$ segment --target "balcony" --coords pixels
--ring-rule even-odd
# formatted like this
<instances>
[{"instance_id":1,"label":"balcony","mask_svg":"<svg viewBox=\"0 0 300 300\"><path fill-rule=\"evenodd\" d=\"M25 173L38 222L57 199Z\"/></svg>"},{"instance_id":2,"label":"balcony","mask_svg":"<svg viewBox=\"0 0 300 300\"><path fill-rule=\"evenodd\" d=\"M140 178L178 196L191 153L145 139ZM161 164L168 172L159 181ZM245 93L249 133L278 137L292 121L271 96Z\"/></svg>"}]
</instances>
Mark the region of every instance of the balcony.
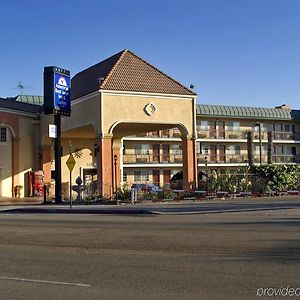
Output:
<instances>
[{"instance_id":1,"label":"balcony","mask_svg":"<svg viewBox=\"0 0 300 300\"><path fill-rule=\"evenodd\" d=\"M197 134L199 139L247 139L247 132L245 131L241 131L215 130L197 130Z\"/></svg>"},{"instance_id":2,"label":"balcony","mask_svg":"<svg viewBox=\"0 0 300 300\"><path fill-rule=\"evenodd\" d=\"M198 163L222 163L248 163L248 156L246 155L208 155L198 154L197 159L198 157ZM275 163L299 163L300 161L300 155L273 155L272 158L272 162ZM260 164L260 156L256 154L255 154L253 158L254 163L258 164L259 162ZM267 155L262 155L262 163L264 164L268 162L268 158Z\"/></svg>"},{"instance_id":3,"label":"balcony","mask_svg":"<svg viewBox=\"0 0 300 300\"><path fill-rule=\"evenodd\" d=\"M247 132L251 130L250 129L248 130L241 131L215 130L197 130L198 139L247 139ZM300 141L300 132L272 132L273 140L288 141ZM261 134L261 139L264 140L268 140L268 134L266 131L262 131ZM253 139L255 140L259 140L259 132L257 131L253 131Z\"/></svg>"},{"instance_id":4,"label":"balcony","mask_svg":"<svg viewBox=\"0 0 300 300\"><path fill-rule=\"evenodd\" d=\"M273 155L272 160L273 158L272 162L275 163L299 163L300 161L300 155Z\"/></svg>"},{"instance_id":5,"label":"balcony","mask_svg":"<svg viewBox=\"0 0 300 300\"><path fill-rule=\"evenodd\" d=\"M241 163L246 163L248 162L248 158L247 155L208 155L198 154L197 159L198 157L198 163Z\"/></svg>"},{"instance_id":6,"label":"balcony","mask_svg":"<svg viewBox=\"0 0 300 300\"><path fill-rule=\"evenodd\" d=\"M126 164L154 164L161 163L159 164L171 163L169 164L176 163L182 163L182 154L124 154L123 157L123 163Z\"/></svg>"},{"instance_id":7,"label":"balcony","mask_svg":"<svg viewBox=\"0 0 300 300\"><path fill-rule=\"evenodd\" d=\"M273 139L276 140L295 140L299 141L300 139L300 135L299 133L287 132L273 132Z\"/></svg>"}]
</instances>

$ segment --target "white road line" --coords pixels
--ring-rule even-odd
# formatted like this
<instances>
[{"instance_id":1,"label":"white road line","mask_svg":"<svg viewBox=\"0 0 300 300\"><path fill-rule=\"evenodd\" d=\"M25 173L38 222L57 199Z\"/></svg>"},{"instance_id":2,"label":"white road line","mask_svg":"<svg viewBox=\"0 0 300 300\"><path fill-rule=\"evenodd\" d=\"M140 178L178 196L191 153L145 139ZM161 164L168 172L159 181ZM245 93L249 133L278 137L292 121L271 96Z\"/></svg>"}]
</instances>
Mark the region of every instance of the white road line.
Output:
<instances>
[{"instance_id":1,"label":"white road line","mask_svg":"<svg viewBox=\"0 0 300 300\"><path fill-rule=\"evenodd\" d=\"M61 285L65 285L81 287L90 287L90 285L88 284L75 283L61 282L52 281L42 280L28 279L22 278L4 277L0 277L0 280L4 280L19 281L26 282L41 283L48 284Z\"/></svg>"}]
</instances>

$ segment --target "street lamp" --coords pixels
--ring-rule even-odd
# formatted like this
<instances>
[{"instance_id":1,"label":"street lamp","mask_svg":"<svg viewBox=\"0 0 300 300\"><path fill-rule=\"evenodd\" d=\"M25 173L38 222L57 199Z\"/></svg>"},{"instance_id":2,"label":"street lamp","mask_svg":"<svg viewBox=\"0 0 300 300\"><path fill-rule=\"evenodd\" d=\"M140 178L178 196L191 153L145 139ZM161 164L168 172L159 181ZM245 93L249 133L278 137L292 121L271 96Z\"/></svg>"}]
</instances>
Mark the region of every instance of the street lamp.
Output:
<instances>
[{"instance_id":1,"label":"street lamp","mask_svg":"<svg viewBox=\"0 0 300 300\"><path fill-rule=\"evenodd\" d=\"M208 180L208 160L206 155L204 159L204 160L206 175L206 191L208 194L208 189L209 185Z\"/></svg>"},{"instance_id":2,"label":"street lamp","mask_svg":"<svg viewBox=\"0 0 300 300\"><path fill-rule=\"evenodd\" d=\"M114 158L114 171L115 187L115 196L117 200L117 155L115 154L113 158Z\"/></svg>"},{"instance_id":3,"label":"street lamp","mask_svg":"<svg viewBox=\"0 0 300 300\"><path fill-rule=\"evenodd\" d=\"M262 163L262 136L261 127L261 123L258 123L254 126L258 126L259 132L259 160L261 166Z\"/></svg>"}]
</instances>

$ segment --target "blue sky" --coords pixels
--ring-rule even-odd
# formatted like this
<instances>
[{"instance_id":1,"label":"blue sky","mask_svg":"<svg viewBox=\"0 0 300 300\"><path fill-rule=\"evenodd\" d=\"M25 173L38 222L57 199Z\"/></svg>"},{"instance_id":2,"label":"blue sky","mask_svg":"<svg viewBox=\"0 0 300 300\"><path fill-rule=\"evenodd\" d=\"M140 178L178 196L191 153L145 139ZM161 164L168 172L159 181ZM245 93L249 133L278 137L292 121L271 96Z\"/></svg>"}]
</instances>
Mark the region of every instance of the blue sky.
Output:
<instances>
[{"instance_id":1,"label":"blue sky","mask_svg":"<svg viewBox=\"0 0 300 300\"><path fill-rule=\"evenodd\" d=\"M194 0L153 0L67 1L32 1L2 0L1 5L0 32L0 60L1 64L0 87L0 97L14 96L19 93L17 87L19 80L25 87L23 94L43 95L43 66L54 65L69 69L72 75L126 48L131 50L144 59L187 86L194 84L199 103L214 104L273 107L285 103L293 108L300 109L300 0Z\"/></svg>"}]
</instances>

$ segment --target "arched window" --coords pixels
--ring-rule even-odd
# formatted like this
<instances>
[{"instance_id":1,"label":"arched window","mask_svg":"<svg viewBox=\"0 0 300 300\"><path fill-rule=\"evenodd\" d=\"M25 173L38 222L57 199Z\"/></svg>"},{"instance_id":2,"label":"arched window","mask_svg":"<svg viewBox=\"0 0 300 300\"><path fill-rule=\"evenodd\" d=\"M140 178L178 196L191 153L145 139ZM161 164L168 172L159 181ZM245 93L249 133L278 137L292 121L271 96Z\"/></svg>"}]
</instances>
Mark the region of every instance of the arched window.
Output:
<instances>
[{"instance_id":1,"label":"arched window","mask_svg":"<svg viewBox=\"0 0 300 300\"><path fill-rule=\"evenodd\" d=\"M0 143L7 143L8 141L8 131L6 127L0 127Z\"/></svg>"}]
</instances>

